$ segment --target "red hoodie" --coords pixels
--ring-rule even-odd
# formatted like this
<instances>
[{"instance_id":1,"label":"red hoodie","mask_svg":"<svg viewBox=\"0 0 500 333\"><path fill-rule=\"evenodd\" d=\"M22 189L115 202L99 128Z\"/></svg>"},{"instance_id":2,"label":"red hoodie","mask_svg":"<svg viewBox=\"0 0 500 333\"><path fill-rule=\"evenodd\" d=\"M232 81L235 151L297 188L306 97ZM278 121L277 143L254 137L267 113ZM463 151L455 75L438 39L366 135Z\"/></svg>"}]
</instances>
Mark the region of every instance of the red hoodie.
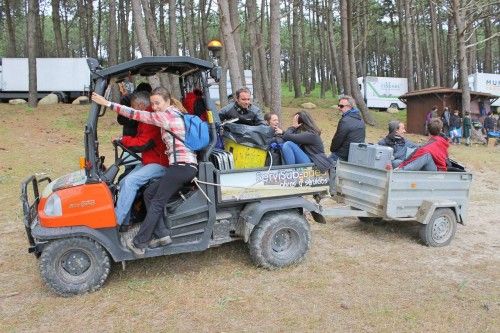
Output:
<instances>
[{"instance_id":1,"label":"red hoodie","mask_svg":"<svg viewBox=\"0 0 500 333\"><path fill-rule=\"evenodd\" d=\"M165 152L166 148L164 142L162 141L160 128L156 126L140 122L139 122L136 136L123 136L121 141L127 148L137 148L142 154L142 164L145 165L155 163L165 166L165 167L169 165L169 161ZM141 152L144 147L146 147L151 140L154 142L154 147ZM146 111L152 112L152 110L149 106Z\"/></svg>"},{"instance_id":2,"label":"red hoodie","mask_svg":"<svg viewBox=\"0 0 500 333\"><path fill-rule=\"evenodd\" d=\"M411 155L404 161L399 165L399 168L403 167L409 163L413 161L427 153L430 153L436 166L438 171L446 171L447 169L446 159L448 158L448 150L449 144L448 139L438 135L439 136L432 136L426 144L420 147Z\"/></svg>"}]
</instances>

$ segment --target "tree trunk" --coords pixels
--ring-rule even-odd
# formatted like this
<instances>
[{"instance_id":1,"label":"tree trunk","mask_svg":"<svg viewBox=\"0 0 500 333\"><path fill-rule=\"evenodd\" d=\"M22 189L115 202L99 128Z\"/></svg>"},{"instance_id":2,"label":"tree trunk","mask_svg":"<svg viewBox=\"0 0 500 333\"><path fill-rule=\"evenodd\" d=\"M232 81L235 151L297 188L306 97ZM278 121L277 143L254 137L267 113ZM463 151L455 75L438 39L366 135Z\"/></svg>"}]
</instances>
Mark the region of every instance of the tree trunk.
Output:
<instances>
[{"instance_id":1,"label":"tree trunk","mask_svg":"<svg viewBox=\"0 0 500 333\"><path fill-rule=\"evenodd\" d=\"M329 66L335 71L334 75L336 83L337 91L333 91L334 95L340 91L344 91L344 86L338 58L337 47L335 41L334 29L333 24L334 23L332 19L333 15L333 2L329 1L328 4L327 20L328 40L330 55L331 60L330 61L331 65Z\"/></svg>"},{"instance_id":2,"label":"tree trunk","mask_svg":"<svg viewBox=\"0 0 500 333\"><path fill-rule=\"evenodd\" d=\"M187 55L193 57L195 56L195 52L193 27L193 0L186 0L185 3L185 10L186 32L186 46L188 53Z\"/></svg>"},{"instance_id":3,"label":"tree trunk","mask_svg":"<svg viewBox=\"0 0 500 333\"><path fill-rule=\"evenodd\" d=\"M280 66L281 54L280 27L280 4L279 0L270 0L270 47L271 69L271 76L273 84L271 87L271 111L277 114L279 119L281 119L281 70Z\"/></svg>"},{"instance_id":4,"label":"tree trunk","mask_svg":"<svg viewBox=\"0 0 500 333\"><path fill-rule=\"evenodd\" d=\"M395 0L397 5L398 16L399 34L399 51L400 49L399 56L399 70L398 77L406 77L407 73L406 72L406 62L407 62L406 58L407 56L405 50L405 39L406 31L404 22L405 22L404 16L404 12L401 4L403 0Z\"/></svg>"},{"instance_id":5,"label":"tree trunk","mask_svg":"<svg viewBox=\"0 0 500 333\"><path fill-rule=\"evenodd\" d=\"M116 2L112 0L109 3L109 24L108 47L108 51L109 55L108 60L109 65L114 65L118 63L118 37L116 21Z\"/></svg>"},{"instance_id":6,"label":"tree trunk","mask_svg":"<svg viewBox=\"0 0 500 333\"><path fill-rule=\"evenodd\" d=\"M218 1L219 8L220 12L220 17L222 33L225 47L229 70L232 91L233 93L238 89L243 86L243 83L239 66L238 57L236 48L233 37L228 4L226 1Z\"/></svg>"},{"instance_id":7,"label":"tree trunk","mask_svg":"<svg viewBox=\"0 0 500 333\"><path fill-rule=\"evenodd\" d=\"M55 53L57 57L65 57L67 48L63 47L63 43L61 30L60 9L60 0L51 0L52 12L52 20L53 26L54 36L56 47Z\"/></svg>"},{"instance_id":8,"label":"tree trunk","mask_svg":"<svg viewBox=\"0 0 500 333\"><path fill-rule=\"evenodd\" d=\"M493 73L493 58L492 54L493 54L492 32L492 28L491 19L487 17L483 22L484 24L484 31L486 42L485 40L484 55L484 72L489 73ZM493 6L487 6L487 12L493 16Z\"/></svg>"},{"instance_id":9,"label":"tree trunk","mask_svg":"<svg viewBox=\"0 0 500 333\"><path fill-rule=\"evenodd\" d=\"M161 43L164 47L164 54L169 54L169 44L167 40L167 36L165 22L165 9L164 4L165 3L161 2L159 8L159 38Z\"/></svg>"},{"instance_id":10,"label":"tree trunk","mask_svg":"<svg viewBox=\"0 0 500 333\"><path fill-rule=\"evenodd\" d=\"M370 125L375 125L375 121L368 108L360 91L359 86L357 79L355 63L355 55L354 43L352 35L353 28L351 23L352 13L349 1L347 1L346 9L347 17L346 23L348 32L347 37L348 55L350 71L349 82L351 87L352 95L356 101L359 109L365 122Z\"/></svg>"},{"instance_id":11,"label":"tree trunk","mask_svg":"<svg viewBox=\"0 0 500 333\"><path fill-rule=\"evenodd\" d=\"M440 64L438 44L437 22L435 5L434 0L429 0L430 10L431 25L432 37L432 50L433 58L432 65L433 63L433 68L434 86L441 86L441 82L440 77L441 73Z\"/></svg>"},{"instance_id":12,"label":"tree trunk","mask_svg":"<svg viewBox=\"0 0 500 333\"><path fill-rule=\"evenodd\" d=\"M459 80L462 91L462 112L470 112L470 90L468 82L468 71L466 51L466 44L465 33L466 31L464 18L461 13L460 0L451 0L454 19L456 27L458 46L459 60L458 58L459 66Z\"/></svg>"},{"instance_id":13,"label":"tree trunk","mask_svg":"<svg viewBox=\"0 0 500 333\"><path fill-rule=\"evenodd\" d=\"M294 93L295 98L303 97L302 96L301 82L300 78L301 74L300 51L301 47L299 35L299 30L300 14L302 10L302 0L293 0L293 11L292 34L292 39L291 68Z\"/></svg>"},{"instance_id":14,"label":"tree trunk","mask_svg":"<svg viewBox=\"0 0 500 333\"><path fill-rule=\"evenodd\" d=\"M229 11L229 16L231 25L232 33L233 38L237 54L238 65L240 72L240 77L241 75L243 85L246 85L244 74L244 69L243 52L241 39L240 32L240 21L238 9L238 1L228 1Z\"/></svg>"},{"instance_id":15,"label":"tree trunk","mask_svg":"<svg viewBox=\"0 0 500 333\"><path fill-rule=\"evenodd\" d=\"M148 0L141 0L142 4L142 9L144 14L146 34L147 34L149 42L152 47L153 55L158 56L165 55L163 46L161 42L158 37L157 33L156 22L151 9L149 5Z\"/></svg>"},{"instance_id":16,"label":"tree trunk","mask_svg":"<svg viewBox=\"0 0 500 333\"><path fill-rule=\"evenodd\" d=\"M177 27L176 10L176 0L169 0L169 27L170 49L170 55L178 56L179 54L178 45L177 32L176 25ZM170 76L170 81L171 93L175 96L181 96L180 86L177 78L173 76Z\"/></svg>"},{"instance_id":17,"label":"tree trunk","mask_svg":"<svg viewBox=\"0 0 500 333\"><path fill-rule=\"evenodd\" d=\"M351 72L349 56L349 31L348 22L349 18L348 7L348 0L340 0L340 6L341 28L341 32L342 36L341 40L342 56L342 73L343 83L344 89L343 94L352 95L351 82L350 83L351 76Z\"/></svg>"},{"instance_id":18,"label":"tree trunk","mask_svg":"<svg viewBox=\"0 0 500 333\"><path fill-rule=\"evenodd\" d=\"M146 31L145 23L143 19L143 15L141 3L141 0L132 0L131 2L134 21L134 25L138 44L139 44L139 48L143 57L151 56L152 55L149 42ZM149 82L153 88L159 87L161 85L158 77L156 75L148 77Z\"/></svg>"},{"instance_id":19,"label":"tree trunk","mask_svg":"<svg viewBox=\"0 0 500 333\"><path fill-rule=\"evenodd\" d=\"M14 23L12 17L13 16L11 8L11 0L4 0L4 8L7 30L8 41L7 46L7 51L6 56L9 57L15 57L17 56L16 51L16 39Z\"/></svg>"},{"instance_id":20,"label":"tree trunk","mask_svg":"<svg viewBox=\"0 0 500 333\"><path fill-rule=\"evenodd\" d=\"M410 10L411 0L405 0L404 3L405 8L404 9L405 15L404 15L406 35L405 37L406 43L406 49L405 47L407 61L406 65L406 76L408 80L408 88L409 92L415 90L414 79L414 73L413 52L412 41L411 30L412 32L411 25L411 14Z\"/></svg>"},{"instance_id":21,"label":"tree trunk","mask_svg":"<svg viewBox=\"0 0 500 333\"><path fill-rule=\"evenodd\" d=\"M261 10L260 31L257 35L257 47L259 54L260 67L262 71L261 73L264 95L264 102L265 106L269 107L271 103L271 86L268 69L267 57L266 53L265 40L263 39L264 33L264 26L265 17L264 13L265 9L265 0L262 1Z\"/></svg>"},{"instance_id":22,"label":"tree trunk","mask_svg":"<svg viewBox=\"0 0 500 333\"><path fill-rule=\"evenodd\" d=\"M455 30L454 25L453 15L451 14L448 19L448 31L447 38L449 42L446 49L447 50L446 55L446 67L445 65L446 85L448 87L452 87L454 83L454 78L453 73L455 68L456 68L455 64L456 54L457 56L456 47L456 43L455 39L456 35L453 30Z\"/></svg>"},{"instance_id":23,"label":"tree trunk","mask_svg":"<svg viewBox=\"0 0 500 333\"><path fill-rule=\"evenodd\" d=\"M200 57L203 59L207 59L209 58L207 46L209 41L207 36L208 30L208 19L210 12L211 5L212 1L210 0L207 7L206 0L200 0L199 5L199 9L201 25L200 30L201 30L200 37L200 45L201 43L200 52Z\"/></svg>"},{"instance_id":24,"label":"tree trunk","mask_svg":"<svg viewBox=\"0 0 500 333\"><path fill-rule=\"evenodd\" d=\"M420 49L419 32L417 28L418 17L418 13L416 9L417 3L413 8L413 14L411 20L412 29L413 41L415 48L415 69L416 75L415 79L416 83L416 89L419 90L422 88L422 82L423 76L421 72L421 61L420 56L421 58Z\"/></svg>"},{"instance_id":25,"label":"tree trunk","mask_svg":"<svg viewBox=\"0 0 500 333\"><path fill-rule=\"evenodd\" d=\"M28 33L28 50L29 90L28 103L30 107L37 107L37 82L36 63L37 41L36 37L34 33ZM29 0L28 5L27 30L28 32L32 32L36 30L37 18L36 18L39 14L38 0Z\"/></svg>"},{"instance_id":26,"label":"tree trunk","mask_svg":"<svg viewBox=\"0 0 500 333\"><path fill-rule=\"evenodd\" d=\"M261 72L262 72L261 66L259 58L259 54L258 49L254 46L258 45L257 38L257 9L256 0L247 0L246 3L248 14L248 28L250 44L255 47L251 47L252 63L252 74L253 90L254 94L253 98L256 105L263 105L263 100L264 96L262 80Z\"/></svg>"}]
</instances>

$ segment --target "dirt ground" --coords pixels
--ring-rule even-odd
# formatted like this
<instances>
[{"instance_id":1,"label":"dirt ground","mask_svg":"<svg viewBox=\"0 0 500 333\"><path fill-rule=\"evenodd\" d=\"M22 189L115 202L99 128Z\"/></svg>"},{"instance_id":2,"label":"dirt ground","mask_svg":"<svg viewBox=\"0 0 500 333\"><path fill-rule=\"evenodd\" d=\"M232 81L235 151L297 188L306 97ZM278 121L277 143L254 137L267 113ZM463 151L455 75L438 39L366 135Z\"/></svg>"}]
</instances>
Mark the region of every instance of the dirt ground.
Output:
<instances>
[{"instance_id":1,"label":"dirt ground","mask_svg":"<svg viewBox=\"0 0 500 333\"><path fill-rule=\"evenodd\" d=\"M353 218L337 219L328 218L326 226L311 222L313 235L312 247L305 261L294 267L273 271L256 268L251 263L246 245L238 242L196 253L130 262L124 272L119 264L113 264L111 273L103 288L94 293L70 298L61 298L51 293L43 284L39 275L37 259L28 253L19 197L21 181L28 175L45 172L53 178L78 169L78 157L83 155L83 133L88 107L60 105L32 110L26 107L0 104L0 332L37 331L46 332L69 331L136 331L263 332L290 331L445 332L500 332L500 171L500 149L476 145L472 147L452 146L450 154L468 166L474 176L470 195L469 222L466 226L459 225L455 238L449 246L442 248L430 248L422 245L418 237L418 224L387 222L380 225L363 224ZM112 160L110 139L121 132L110 113L100 119L101 150ZM322 137L326 143L331 139L338 118L333 110L317 109L311 112L324 130ZM391 115L377 114L380 125L368 130L368 138L372 143L385 134L385 126ZM285 109L285 119L289 119L293 109ZM413 140L422 141L424 137L412 136Z\"/></svg>"}]
</instances>

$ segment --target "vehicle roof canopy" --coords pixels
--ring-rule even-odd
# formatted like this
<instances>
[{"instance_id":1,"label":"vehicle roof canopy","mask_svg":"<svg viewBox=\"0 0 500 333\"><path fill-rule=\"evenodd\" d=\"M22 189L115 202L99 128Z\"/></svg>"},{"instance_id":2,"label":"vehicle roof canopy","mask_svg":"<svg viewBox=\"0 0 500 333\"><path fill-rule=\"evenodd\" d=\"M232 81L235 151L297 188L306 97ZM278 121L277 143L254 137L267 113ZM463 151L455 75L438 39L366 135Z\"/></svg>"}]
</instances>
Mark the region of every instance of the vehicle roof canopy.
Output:
<instances>
[{"instance_id":1,"label":"vehicle roof canopy","mask_svg":"<svg viewBox=\"0 0 500 333\"><path fill-rule=\"evenodd\" d=\"M113 77L120 81L130 76L136 75L147 76L151 76L160 73L166 73L181 76L185 76L192 73L211 69L213 65L211 62L196 58L183 56L155 56L153 57L145 57L133 60L109 67L101 70L97 70L93 75L94 78L99 77Z\"/></svg>"}]
</instances>

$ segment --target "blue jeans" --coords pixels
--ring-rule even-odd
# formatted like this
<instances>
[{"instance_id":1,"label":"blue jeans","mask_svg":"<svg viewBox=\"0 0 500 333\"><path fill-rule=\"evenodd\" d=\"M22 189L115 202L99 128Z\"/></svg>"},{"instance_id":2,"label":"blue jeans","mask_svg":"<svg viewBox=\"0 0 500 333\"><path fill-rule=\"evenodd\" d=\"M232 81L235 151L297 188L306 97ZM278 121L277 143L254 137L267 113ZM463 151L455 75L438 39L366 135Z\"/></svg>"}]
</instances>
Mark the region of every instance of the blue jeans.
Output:
<instances>
[{"instance_id":1,"label":"blue jeans","mask_svg":"<svg viewBox=\"0 0 500 333\"><path fill-rule=\"evenodd\" d=\"M401 168L402 170L409 171L437 171L437 168L435 163L430 153L426 153Z\"/></svg>"},{"instance_id":2,"label":"blue jeans","mask_svg":"<svg viewBox=\"0 0 500 333\"><path fill-rule=\"evenodd\" d=\"M307 163L311 163L311 160L308 156L298 145L291 141L286 141L282 147L282 154L284 161L286 165L297 164Z\"/></svg>"},{"instance_id":3,"label":"blue jeans","mask_svg":"<svg viewBox=\"0 0 500 333\"><path fill-rule=\"evenodd\" d=\"M141 186L145 185L149 180L162 177L165 173L166 169L167 168L159 164L154 163L145 165L139 164L125 177L119 183L120 188L117 203L115 208L115 212L117 219L117 223L120 225L125 224L129 224L130 216L130 211L138 190Z\"/></svg>"}]
</instances>

